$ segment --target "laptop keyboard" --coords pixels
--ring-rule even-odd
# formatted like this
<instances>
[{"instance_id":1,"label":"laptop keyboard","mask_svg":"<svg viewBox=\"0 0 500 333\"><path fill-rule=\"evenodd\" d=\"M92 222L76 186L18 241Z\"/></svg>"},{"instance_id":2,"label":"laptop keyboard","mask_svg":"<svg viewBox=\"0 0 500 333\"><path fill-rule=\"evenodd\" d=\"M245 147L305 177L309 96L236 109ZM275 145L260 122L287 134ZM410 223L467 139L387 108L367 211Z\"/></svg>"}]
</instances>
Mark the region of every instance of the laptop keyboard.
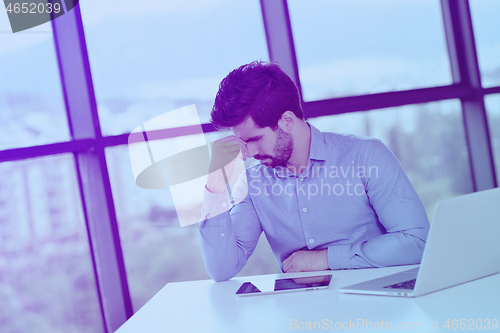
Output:
<instances>
[{"instance_id":1,"label":"laptop keyboard","mask_svg":"<svg viewBox=\"0 0 500 333\"><path fill-rule=\"evenodd\" d=\"M384 288L403 289L414 289L416 279L411 279L413 280L410 280L402 282L387 286L383 287Z\"/></svg>"}]
</instances>

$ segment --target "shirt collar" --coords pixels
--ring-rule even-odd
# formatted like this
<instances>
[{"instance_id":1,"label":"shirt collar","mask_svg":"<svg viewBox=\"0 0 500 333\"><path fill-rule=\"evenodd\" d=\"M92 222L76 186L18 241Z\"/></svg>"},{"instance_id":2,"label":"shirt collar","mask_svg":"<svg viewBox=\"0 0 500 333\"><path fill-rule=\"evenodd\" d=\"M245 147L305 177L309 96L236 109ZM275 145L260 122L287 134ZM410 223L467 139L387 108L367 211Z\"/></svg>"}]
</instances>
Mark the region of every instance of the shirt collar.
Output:
<instances>
[{"instance_id":1,"label":"shirt collar","mask_svg":"<svg viewBox=\"0 0 500 333\"><path fill-rule=\"evenodd\" d=\"M315 127L309 123L308 124L311 130L311 138L309 154L309 163L308 167L310 167L312 163L311 160L322 160L322 161L326 160L326 148L323 136L321 132ZM279 166L274 169L276 175L281 178L287 178L293 174L289 169L283 166Z\"/></svg>"},{"instance_id":2,"label":"shirt collar","mask_svg":"<svg viewBox=\"0 0 500 333\"><path fill-rule=\"evenodd\" d=\"M311 142L310 149L309 160L313 159L314 160L320 160L325 161L326 159L326 146L324 140L323 135L317 128L312 125L308 123L311 129Z\"/></svg>"}]
</instances>

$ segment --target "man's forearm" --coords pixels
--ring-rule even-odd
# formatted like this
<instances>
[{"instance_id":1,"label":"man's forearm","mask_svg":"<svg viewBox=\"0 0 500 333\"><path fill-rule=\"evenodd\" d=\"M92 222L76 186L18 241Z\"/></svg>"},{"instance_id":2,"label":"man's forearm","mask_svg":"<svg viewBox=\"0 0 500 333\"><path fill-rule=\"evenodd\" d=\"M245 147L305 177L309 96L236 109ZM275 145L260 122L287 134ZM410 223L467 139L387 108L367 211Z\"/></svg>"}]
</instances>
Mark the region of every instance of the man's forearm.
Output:
<instances>
[{"instance_id":1,"label":"man's forearm","mask_svg":"<svg viewBox=\"0 0 500 333\"><path fill-rule=\"evenodd\" d=\"M241 270L245 263L243 250L238 247L236 239L233 232L229 212L225 212L214 217L200 222L200 238L202 254L207 272L211 278L217 281L222 281L227 280L233 277Z\"/></svg>"},{"instance_id":2,"label":"man's forearm","mask_svg":"<svg viewBox=\"0 0 500 333\"><path fill-rule=\"evenodd\" d=\"M353 244L337 245L333 245L328 248L328 255L329 265L331 269L346 269L357 268L380 267L415 264L420 263L425 245L428 229L421 227L417 227L412 229L383 234L366 241Z\"/></svg>"}]
</instances>

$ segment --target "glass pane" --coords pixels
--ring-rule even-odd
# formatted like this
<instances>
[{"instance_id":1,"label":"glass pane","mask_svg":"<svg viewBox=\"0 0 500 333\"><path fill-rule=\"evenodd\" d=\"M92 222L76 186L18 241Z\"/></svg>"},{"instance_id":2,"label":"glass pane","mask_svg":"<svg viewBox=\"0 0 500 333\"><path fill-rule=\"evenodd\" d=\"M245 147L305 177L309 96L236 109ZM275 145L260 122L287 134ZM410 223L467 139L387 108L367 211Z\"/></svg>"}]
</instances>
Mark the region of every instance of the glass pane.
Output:
<instances>
[{"instance_id":1,"label":"glass pane","mask_svg":"<svg viewBox=\"0 0 500 333\"><path fill-rule=\"evenodd\" d=\"M489 95L485 96L485 103L487 114L492 148L494 157L494 161L496 168L496 173L497 183L500 183L500 94L496 94L494 95Z\"/></svg>"},{"instance_id":2,"label":"glass pane","mask_svg":"<svg viewBox=\"0 0 500 333\"><path fill-rule=\"evenodd\" d=\"M101 0L81 1L84 26L102 130L107 135L131 132L139 124L163 113L187 105L196 104L202 122L208 122L210 111L221 80L233 69L255 60L268 60L268 54L259 1L234 1L230 0L208 1L149 0L141 1L140 5L111 7L113 1L104 6Z\"/></svg>"},{"instance_id":3,"label":"glass pane","mask_svg":"<svg viewBox=\"0 0 500 333\"><path fill-rule=\"evenodd\" d=\"M479 65L482 78L482 85L485 87L500 86L500 22L499 18L500 14L500 2L496 0L470 0L471 12L474 30L474 34Z\"/></svg>"},{"instance_id":4,"label":"glass pane","mask_svg":"<svg viewBox=\"0 0 500 333\"><path fill-rule=\"evenodd\" d=\"M83 217L72 155L68 154L13 162L0 162L0 244L0 314L1 332L24 332L28 333L37 332L103 332L103 327L85 224Z\"/></svg>"},{"instance_id":5,"label":"glass pane","mask_svg":"<svg viewBox=\"0 0 500 333\"><path fill-rule=\"evenodd\" d=\"M70 136L66 117L65 109L50 22L16 34L12 33L6 10L0 10L0 150L35 145L39 145L69 140Z\"/></svg>"},{"instance_id":6,"label":"glass pane","mask_svg":"<svg viewBox=\"0 0 500 333\"><path fill-rule=\"evenodd\" d=\"M392 151L399 160L420 197L423 202L431 223L436 203L440 200L467 193L472 192L472 182L468 159L468 154L463 127L460 102L456 100L450 100L425 104L409 105L385 109L314 118L310 119L310 123L323 131L346 133L373 137L381 139Z\"/></svg>"},{"instance_id":7,"label":"glass pane","mask_svg":"<svg viewBox=\"0 0 500 333\"><path fill-rule=\"evenodd\" d=\"M205 269L200 247L198 224L181 227L174 206L170 190L144 189L135 184L127 146L118 146L106 149L106 153L111 183L116 210L122 247L134 311L140 308L166 284L170 282L210 279ZM278 273L279 268L266 239L262 236L257 248L245 267L237 276ZM206 140L210 142L230 134L229 132L206 133Z\"/></svg>"},{"instance_id":8,"label":"glass pane","mask_svg":"<svg viewBox=\"0 0 500 333\"><path fill-rule=\"evenodd\" d=\"M343 96L402 90L448 84L452 83L441 15L440 2L436 0L409 1L389 0L376 1L368 0L316 0L310 1L288 0L304 101L308 101L325 99Z\"/></svg>"}]
</instances>

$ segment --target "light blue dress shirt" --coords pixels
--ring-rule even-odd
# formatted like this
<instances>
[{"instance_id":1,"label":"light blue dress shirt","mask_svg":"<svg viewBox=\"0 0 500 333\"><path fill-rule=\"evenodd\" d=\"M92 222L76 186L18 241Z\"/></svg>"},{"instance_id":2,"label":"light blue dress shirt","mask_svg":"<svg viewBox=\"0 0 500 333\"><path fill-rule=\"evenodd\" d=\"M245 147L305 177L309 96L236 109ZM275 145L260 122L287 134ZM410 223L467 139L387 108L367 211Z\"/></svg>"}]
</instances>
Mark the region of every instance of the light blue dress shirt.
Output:
<instances>
[{"instance_id":1,"label":"light blue dress shirt","mask_svg":"<svg viewBox=\"0 0 500 333\"><path fill-rule=\"evenodd\" d=\"M236 275L243 267L255 248L263 230L280 268L287 257L297 250L317 250L328 249L328 262L330 269L345 269L413 264L420 263L429 227L429 222L423 205L398 160L380 140L367 137L321 132L310 124L311 139L309 163L301 175L296 175L285 167L269 168L261 164L246 169L246 177L241 175L233 191L233 195L237 204L230 208L231 200L227 193L215 194L205 190L205 197L200 226L202 252L208 274L216 281L226 280Z\"/></svg>"}]
</instances>

